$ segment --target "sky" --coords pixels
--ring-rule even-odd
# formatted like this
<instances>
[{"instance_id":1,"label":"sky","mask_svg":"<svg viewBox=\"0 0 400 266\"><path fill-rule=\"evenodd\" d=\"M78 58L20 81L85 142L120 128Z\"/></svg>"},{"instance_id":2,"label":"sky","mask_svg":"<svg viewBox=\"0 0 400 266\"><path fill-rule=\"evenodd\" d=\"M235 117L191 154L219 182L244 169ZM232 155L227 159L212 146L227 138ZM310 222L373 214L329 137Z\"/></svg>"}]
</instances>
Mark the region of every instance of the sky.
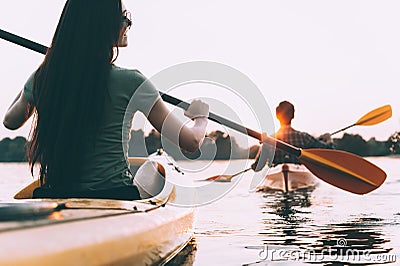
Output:
<instances>
[{"instance_id":1,"label":"sky","mask_svg":"<svg viewBox=\"0 0 400 266\"><path fill-rule=\"evenodd\" d=\"M400 130L400 15L400 2L395 0L344 0L331 1L311 0L291 0L281 1L259 0L223 0L185 1L181 0L157 1L153 0L139 1L126 0L125 4L133 15L133 25L129 35L129 47L122 49L117 64L124 67L138 69L149 78L174 65L196 61L208 61L226 65L240 72L251 80L261 92L272 113L280 101L289 99L296 107L296 116L292 124L297 130L307 131L317 136L327 132L332 132L354 123L367 112L382 105L391 104L393 111L393 118L378 125L366 127L357 126L345 131L352 134L359 134L366 140L372 137L384 141L393 133ZM49 46L65 0L19 0L15 1L0 1L0 28ZM1 78L0 117L4 117L5 112L30 75L42 61L42 55L0 40ZM243 98L215 85L194 84L171 91L174 96L187 100L201 97L210 99L210 109L222 116L229 116L218 106L223 104L228 108L227 112L234 112L243 125L258 130L257 117L248 118L252 108ZM5 137L28 136L30 128L30 122L17 131L10 131L0 125L0 139ZM209 130L220 129L217 125L210 123Z\"/></svg>"}]
</instances>

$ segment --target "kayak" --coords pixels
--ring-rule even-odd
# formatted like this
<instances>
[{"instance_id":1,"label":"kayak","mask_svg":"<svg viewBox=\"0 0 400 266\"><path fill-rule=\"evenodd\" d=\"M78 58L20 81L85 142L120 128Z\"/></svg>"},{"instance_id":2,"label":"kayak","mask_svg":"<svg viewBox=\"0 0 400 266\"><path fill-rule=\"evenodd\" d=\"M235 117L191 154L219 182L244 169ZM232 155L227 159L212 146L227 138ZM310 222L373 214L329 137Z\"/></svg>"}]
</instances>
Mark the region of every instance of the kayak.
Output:
<instances>
[{"instance_id":1,"label":"kayak","mask_svg":"<svg viewBox=\"0 0 400 266\"><path fill-rule=\"evenodd\" d=\"M168 262L189 243L193 236L194 216L194 208L188 207L183 208L174 203L178 195L174 185L176 180L189 177L182 175L170 157L164 153L160 152L145 158L129 158L132 167L138 167L148 162L156 166L165 179L163 189L156 195L146 199L132 201L78 198L70 199L31 199L33 190L38 184L37 180L23 189L15 195L15 201L7 203L0 203L0 265L131 265L162 265ZM166 181L175 179L174 183ZM149 176L154 174L149 172Z\"/></svg>"},{"instance_id":2,"label":"kayak","mask_svg":"<svg viewBox=\"0 0 400 266\"><path fill-rule=\"evenodd\" d=\"M258 191L267 190L280 190L286 192L305 188L314 187L318 184L318 180L316 176L309 171L304 165L298 164L288 163L280 164L276 166L271 168L266 176L262 185L258 186Z\"/></svg>"}]
</instances>

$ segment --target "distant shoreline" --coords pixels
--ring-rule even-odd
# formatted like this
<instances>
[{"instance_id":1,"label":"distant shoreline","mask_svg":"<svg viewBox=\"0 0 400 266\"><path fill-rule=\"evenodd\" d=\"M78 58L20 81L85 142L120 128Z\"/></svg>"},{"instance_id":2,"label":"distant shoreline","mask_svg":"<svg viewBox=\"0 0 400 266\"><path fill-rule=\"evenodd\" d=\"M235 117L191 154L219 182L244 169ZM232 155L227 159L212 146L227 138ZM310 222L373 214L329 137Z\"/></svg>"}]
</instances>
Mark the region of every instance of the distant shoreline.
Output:
<instances>
[{"instance_id":1,"label":"distant shoreline","mask_svg":"<svg viewBox=\"0 0 400 266\"><path fill-rule=\"evenodd\" d=\"M176 160L200 159L203 160L222 160L251 159L255 157L259 147L256 145L249 147L240 147L237 143L234 137L230 137L227 133L218 130L208 133L201 147L202 154L198 151L191 154L182 151L178 149L167 149L169 155ZM333 139L336 149L345 151L365 157L388 156L400 156L400 132L396 132L385 141L377 141L374 137L367 141L363 139L360 135L344 134L342 138L337 138ZM162 146L160 134L153 129L147 136L142 130L132 130L128 154L133 157L145 157L163 147ZM26 151L27 140L23 137L15 137L14 139L6 138L0 141L0 162L27 162ZM134 143L145 143L146 147L135 147Z\"/></svg>"}]
</instances>

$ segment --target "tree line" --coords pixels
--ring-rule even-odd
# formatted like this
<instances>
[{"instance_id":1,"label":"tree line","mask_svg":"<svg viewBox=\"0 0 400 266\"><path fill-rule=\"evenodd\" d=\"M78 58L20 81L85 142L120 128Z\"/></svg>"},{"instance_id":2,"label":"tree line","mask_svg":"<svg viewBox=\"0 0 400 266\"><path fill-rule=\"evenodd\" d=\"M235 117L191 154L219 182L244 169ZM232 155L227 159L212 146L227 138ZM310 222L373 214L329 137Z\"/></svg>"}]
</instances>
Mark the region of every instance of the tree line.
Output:
<instances>
[{"instance_id":1,"label":"tree line","mask_svg":"<svg viewBox=\"0 0 400 266\"><path fill-rule=\"evenodd\" d=\"M242 147L236 142L235 138L221 131L215 131L208 133L199 151L192 154L182 151L170 142L163 139L157 131L153 130L146 136L142 130L133 130L131 133L131 138L128 152L129 156L146 156L156 151L161 148L165 149L175 160L195 159L214 160L239 159L254 158L258 150L258 146L246 147ZM344 134L342 138L337 138L333 139L336 149L342 150L362 156L387 156L395 154L400 154L400 131L393 133L386 141L377 141L374 137L367 141L357 134ZM26 154L27 140L23 137L17 137L13 139L5 138L0 141L0 162L26 162L27 158ZM143 145L136 145L139 143Z\"/></svg>"}]
</instances>

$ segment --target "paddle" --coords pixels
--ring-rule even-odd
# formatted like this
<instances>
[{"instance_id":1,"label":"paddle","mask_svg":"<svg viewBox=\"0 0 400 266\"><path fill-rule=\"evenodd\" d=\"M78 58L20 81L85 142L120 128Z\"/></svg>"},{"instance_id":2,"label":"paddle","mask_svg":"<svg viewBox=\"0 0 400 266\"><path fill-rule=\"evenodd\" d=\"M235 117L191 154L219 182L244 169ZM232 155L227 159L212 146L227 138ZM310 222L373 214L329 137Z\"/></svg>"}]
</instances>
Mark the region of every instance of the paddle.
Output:
<instances>
[{"instance_id":1,"label":"paddle","mask_svg":"<svg viewBox=\"0 0 400 266\"><path fill-rule=\"evenodd\" d=\"M369 112L360 118L358 121L353 124L341 129L334 132L330 134L331 136L354 126L366 126L375 125L384 121L388 119L392 116L392 110L390 105L385 105L383 106L375 109Z\"/></svg>"},{"instance_id":2,"label":"paddle","mask_svg":"<svg viewBox=\"0 0 400 266\"><path fill-rule=\"evenodd\" d=\"M382 122L387 120L388 119L392 116L392 110L390 105L384 105L369 112L363 116L356 122L355 123L332 133L329 135L331 136L354 126L360 125L361 126L366 126L375 125ZM238 175L248 171L252 169L250 168L231 175L217 175L204 179L204 181L212 181L227 182L231 181L232 178Z\"/></svg>"},{"instance_id":3,"label":"paddle","mask_svg":"<svg viewBox=\"0 0 400 266\"><path fill-rule=\"evenodd\" d=\"M216 180L220 182L230 182L232 178L248 171L252 169L251 167L244 170L243 170L231 175L217 175L207 178L203 180L198 180L201 181L212 181Z\"/></svg>"},{"instance_id":4,"label":"paddle","mask_svg":"<svg viewBox=\"0 0 400 266\"><path fill-rule=\"evenodd\" d=\"M382 122L387 120L388 119L392 116L392 110L390 105L384 105L369 112L363 116L356 122L353 124L341 129L334 132L330 134L331 136L354 126L360 125L361 126L366 126L375 125ZM248 171L252 169L250 168L248 169L247 169L231 175L216 175L205 179L202 181L212 181L227 182L231 181L232 178L238 175Z\"/></svg>"},{"instance_id":5,"label":"paddle","mask_svg":"<svg viewBox=\"0 0 400 266\"><path fill-rule=\"evenodd\" d=\"M211 120L264 142L295 156L315 175L321 179L337 187L350 192L358 194L365 194L377 188L383 183L386 178L386 173L378 167L364 159L358 156L342 151L319 149L311 149L303 150L276 139L269 137L262 138L262 134L233 122L215 114L210 113L208 118ZM44 46L10 33L0 30L0 38L5 39L41 53L45 53L47 48ZM189 106L189 104L174 97L163 93L161 93L163 99L167 102L186 110Z\"/></svg>"}]
</instances>

